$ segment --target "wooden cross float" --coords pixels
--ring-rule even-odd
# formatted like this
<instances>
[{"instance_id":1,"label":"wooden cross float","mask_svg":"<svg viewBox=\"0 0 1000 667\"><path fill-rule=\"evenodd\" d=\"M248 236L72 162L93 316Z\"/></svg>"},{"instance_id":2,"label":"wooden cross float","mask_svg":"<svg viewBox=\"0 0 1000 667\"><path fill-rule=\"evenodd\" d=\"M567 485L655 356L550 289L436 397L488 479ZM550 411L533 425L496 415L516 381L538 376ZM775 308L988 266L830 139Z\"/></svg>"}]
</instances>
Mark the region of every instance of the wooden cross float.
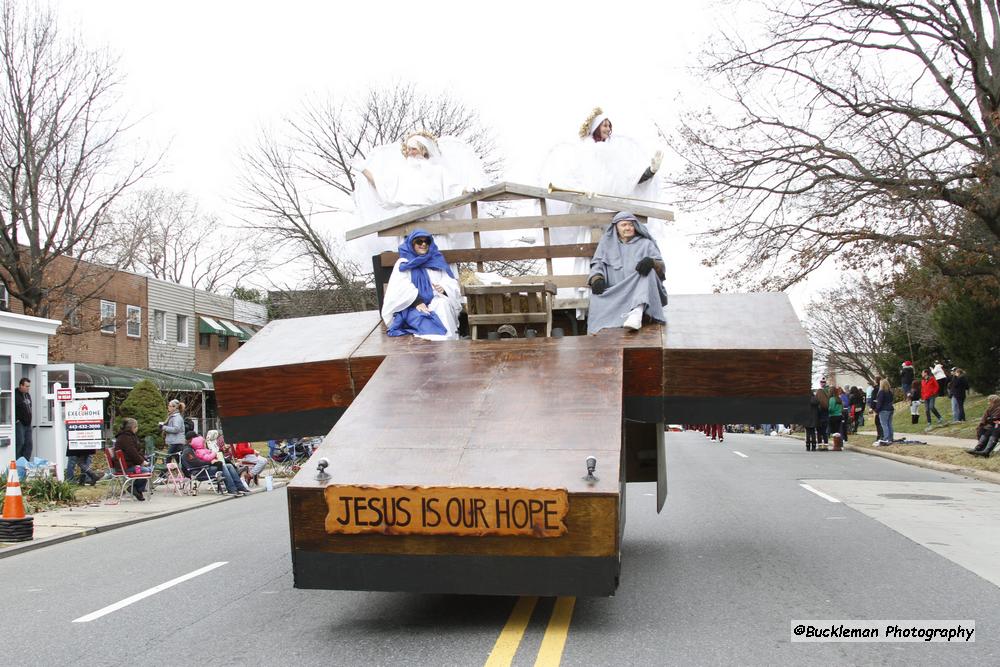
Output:
<instances>
[{"instance_id":1,"label":"wooden cross float","mask_svg":"<svg viewBox=\"0 0 1000 667\"><path fill-rule=\"evenodd\" d=\"M613 595L619 581L626 481L657 481L659 510L666 499L667 463L663 434L666 423L802 423L807 419L812 356L809 342L785 294L671 295L665 325L647 325L635 333L613 328L591 336L434 342L388 337L376 311L273 321L214 371L215 389L226 438L235 442L328 433L320 449L288 485L294 585L305 588L520 595ZM510 195L504 183L476 196ZM327 459L329 479L317 479L319 459ZM597 462L588 476L588 456Z\"/></svg>"}]
</instances>

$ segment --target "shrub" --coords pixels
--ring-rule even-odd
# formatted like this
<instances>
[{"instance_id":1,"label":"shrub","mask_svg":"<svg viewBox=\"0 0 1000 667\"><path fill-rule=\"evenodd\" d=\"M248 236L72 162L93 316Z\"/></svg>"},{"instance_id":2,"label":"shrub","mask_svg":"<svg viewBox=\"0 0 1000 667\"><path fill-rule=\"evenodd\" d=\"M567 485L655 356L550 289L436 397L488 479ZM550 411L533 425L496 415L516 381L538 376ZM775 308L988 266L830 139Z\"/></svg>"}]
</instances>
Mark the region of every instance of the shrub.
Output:
<instances>
[{"instance_id":1,"label":"shrub","mask_svg":"<svg viewBox=\"0 0 1000 667\"><path fill-rule=\"evenodd\" d=\"M149 380L143 380L137 383L120 406L114 424L114 433L117 434L121 429L121 425L124 418L129 417L136 419L139 425L137 434L141 442L147 436L154 436L159 441L161 437L161 433L158 423L165 420L167 414L166 401L155 384Z\"/></svg>"}]
</instances>

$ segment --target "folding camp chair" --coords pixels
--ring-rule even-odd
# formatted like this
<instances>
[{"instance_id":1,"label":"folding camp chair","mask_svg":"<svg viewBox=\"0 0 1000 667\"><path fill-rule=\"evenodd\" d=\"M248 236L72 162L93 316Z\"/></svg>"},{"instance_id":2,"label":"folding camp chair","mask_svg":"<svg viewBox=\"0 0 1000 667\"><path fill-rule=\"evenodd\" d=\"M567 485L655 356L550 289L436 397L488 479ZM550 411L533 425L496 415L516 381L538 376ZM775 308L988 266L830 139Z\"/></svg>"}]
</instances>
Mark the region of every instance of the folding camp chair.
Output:
<instances>
[{"instance_id":1,"label":"folding camp chair","mask_svg":"<svg viewBox=\"0 0 1000 667\"><path fill-rule=\"evenodd\" d=\"M137 472L127 472L127 467L124 460L124 454L111 448L105 448L104 453L108 464L108 468L112 473L112 477L105 500L105 504L118 505L127 493L131 494L136 480L145 479L149 481L152 477L151 473ZM147 484L147 489L151 495L153 491L152 484Z\"/></svg>"}]
</instances>

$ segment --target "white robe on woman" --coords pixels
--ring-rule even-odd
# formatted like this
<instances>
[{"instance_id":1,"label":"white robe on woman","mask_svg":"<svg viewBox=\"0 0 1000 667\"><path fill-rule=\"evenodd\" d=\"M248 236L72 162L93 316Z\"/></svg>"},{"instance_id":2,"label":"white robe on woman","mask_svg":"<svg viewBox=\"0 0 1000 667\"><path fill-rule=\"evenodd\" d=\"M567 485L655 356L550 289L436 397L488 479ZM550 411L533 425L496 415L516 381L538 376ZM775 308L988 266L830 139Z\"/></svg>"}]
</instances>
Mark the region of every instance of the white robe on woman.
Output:
<instances>
[{"instance_id":1,"label":"white robe on woman","mask_svg":"<svg viewBox=\"0 0 1000 667\"><path fill-rule=\"evenodd\" d=\"M428 306L431 311L436 314L448 332L443 335L431 334L415 336L421 338L433 341L458 339L458 316L462 309L461 290L456 279L437 269L427 269L428 277L432 285L439 285L444 289L444 295L436 294ZM394 266L385 292L381 316L387 327L391 324L394 314L410 306L418 298L418 291L411 279L409 272L400 270L400 266L405 263L405 259L400 258Z\"/></svg>"}]
</instances>

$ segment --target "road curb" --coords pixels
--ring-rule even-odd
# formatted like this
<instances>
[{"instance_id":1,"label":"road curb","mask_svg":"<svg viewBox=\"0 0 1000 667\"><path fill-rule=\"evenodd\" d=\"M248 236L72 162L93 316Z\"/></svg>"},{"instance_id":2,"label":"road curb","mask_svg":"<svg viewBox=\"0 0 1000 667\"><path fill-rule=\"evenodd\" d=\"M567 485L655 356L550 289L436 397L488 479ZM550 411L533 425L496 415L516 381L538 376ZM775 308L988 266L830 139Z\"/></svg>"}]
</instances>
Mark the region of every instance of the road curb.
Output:
<instances>
[{"instance_id":1,"label":"road curb","mask_svg":"<svg viewBox=\"0 0 1000 667\"><path fill-rule=\"evenodd\" d=\"M956 474L995 484L1000 484L1000 473L997 473L959 466L942 462L897 454L890 452L847 444L845 444L843 449L851 451L867 454L938 471Z\"/></svg>"},{"instance_id":2,"label":"road curb","mask_svg":"<svg viewBox=\"0 0 1000 667\"><path fill-rule=\"evenodd\" d=\"M169 510L154 514L119 521L103 526L85 528L75 532L13 545L0 549L0 559L32 551L41 548L72 540L129 526L206 507L233 499L233 496L219 496L218 498L196 505ZM280 483L276 482L273 487L275 490L287 486L288 480ZM252 492L251 495L266 493L264 489Z\"/></svg>"}]
</instances>

